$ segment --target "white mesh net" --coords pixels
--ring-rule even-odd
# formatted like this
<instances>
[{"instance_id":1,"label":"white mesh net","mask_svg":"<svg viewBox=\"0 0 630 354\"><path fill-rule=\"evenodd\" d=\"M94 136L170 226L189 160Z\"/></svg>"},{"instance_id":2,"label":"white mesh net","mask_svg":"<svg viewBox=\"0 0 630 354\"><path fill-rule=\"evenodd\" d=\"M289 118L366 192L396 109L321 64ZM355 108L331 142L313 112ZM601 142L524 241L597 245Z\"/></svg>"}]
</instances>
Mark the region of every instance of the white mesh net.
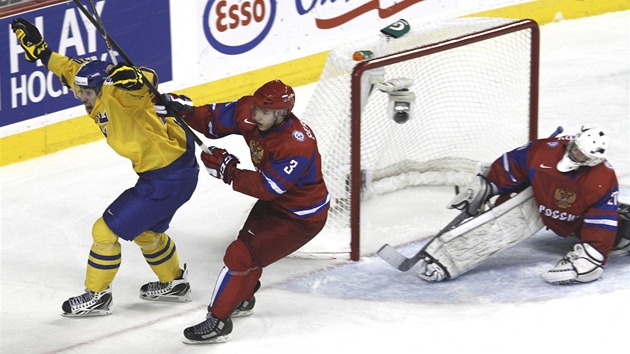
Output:
<instances>
[{"instance_id":1,"label":"white mesh net","mask_svg":"<svg viewBox=\"0 0 630 354\"><path fill-rule=\"evenodd\" d=\"M528 142L530 128L531 30L520 30L415 58L408 58L362 73L361 145L360 154L362 181L363 199L418 185L463 185L472 177L477 162L491 162L504 152ZM379 33L338 47L331 51L314 93L301 117L315 131L322 157L324 178L332 195L332 209L325 229L316 241L303 248L303 252L348 252L350 240L350 189L352 104L351 77L357 62L351 59L355 51L369 50L374 53L374 60L401 56L397 53L432 45L448 45L458 38L466 38L474 34L495 31L518 21L493 18L462 18L435 23L411 24L411 30L401 38L389 39ZM389 95L368 85L370 77L382 80L407 79L411 81L409 91L416 95L411 104L410 119L402 125L392 120ZM327 243L326 238L338 240Z\"/></svg>"}]
</instances>

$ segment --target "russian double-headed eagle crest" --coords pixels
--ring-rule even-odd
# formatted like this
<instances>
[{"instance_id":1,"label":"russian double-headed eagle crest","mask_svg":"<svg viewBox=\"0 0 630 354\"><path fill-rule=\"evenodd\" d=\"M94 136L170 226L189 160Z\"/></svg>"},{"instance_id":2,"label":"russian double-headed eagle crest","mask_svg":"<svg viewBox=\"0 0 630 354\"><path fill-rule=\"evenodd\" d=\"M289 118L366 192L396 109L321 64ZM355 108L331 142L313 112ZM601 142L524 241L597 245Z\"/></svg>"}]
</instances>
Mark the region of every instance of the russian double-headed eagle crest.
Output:
<instances>
[{"instance_id":1,"label":"russian double-headed eagle crest","mask_svg":"<svg viewBox=\"0 0 630 354\"><path fill-rule=\"evenodd\" d=\"M554 197L555 203L558 207L563 209L571 207L577 198L577 194L568 188L557 188L554 193Z\"/></svg>"},{"instance_id":2,"label":"russian double-headed eagle crest","mask_svg":"<svg viewBox=\"0 0 630 354\"><path fill-rule=\"evenodd\" d=\"M249 145L251 154L251 157L254 164L259 164L261 161L263 157L264 153L264 149L261 145L259 141L253 140L251 140Z\"/></svg>"}]
</instances>

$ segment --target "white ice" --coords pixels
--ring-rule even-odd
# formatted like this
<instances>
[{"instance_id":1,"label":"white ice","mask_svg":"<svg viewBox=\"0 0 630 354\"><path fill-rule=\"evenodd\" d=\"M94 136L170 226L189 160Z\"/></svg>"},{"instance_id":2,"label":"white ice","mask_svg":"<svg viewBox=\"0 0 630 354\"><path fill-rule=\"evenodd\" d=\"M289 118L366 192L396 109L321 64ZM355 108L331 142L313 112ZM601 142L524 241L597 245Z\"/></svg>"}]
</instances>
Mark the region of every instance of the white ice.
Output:
<instances>
[{"instance_id":1,"label":"white ice","mask_svg":"<svg viewBox=\"0 0 630 354\"><path fill-rule=\"evenodd\" d=\"M168 233L175 239L181 260L189 265L193 302L180 304L147 302L138 298L139 286L155 278L134 243L123 243L123 263L113 284L114 314L98 318L62 318L61 302L82 292L92 224L115 197L136 181L128 161L119 157L102 140L1 168L0 300L1 304L0 353L7 353L343 353L388 352L584 353L618 352L627 347L627 321L630 316L630 257L611 259L601 281L577 286L553 286L543 283L538 274L552 266L568 251L572 243L546 231L451 282L427 284L412 274L397 271L378 258L368 254L360 261L287 258L265 269L253 317L235 319L232 342L207 346L188 346L181 343L183 329L203 320L225 248L234 238L254 199L240 195L202 171L198 189L190 202L179 210ZM624 198L628 202L630 183L629 105L630 11L550 24L542 27L540 115L540 136L562 124L568 134L577 130L582 123L597 122L607 128L612 138L610 160L617 169ZM248 156L246 145L238 138L214 142L240 156ZM299 114L314 86L296 87ZM384 240L366 240L365 248L372 253ZM374 203L363 211L388 215ZM418 243L402 247L403 252L416 252ZM440 225L431 225L426 233L436 232Z\"/></svg>"}]
</instances>

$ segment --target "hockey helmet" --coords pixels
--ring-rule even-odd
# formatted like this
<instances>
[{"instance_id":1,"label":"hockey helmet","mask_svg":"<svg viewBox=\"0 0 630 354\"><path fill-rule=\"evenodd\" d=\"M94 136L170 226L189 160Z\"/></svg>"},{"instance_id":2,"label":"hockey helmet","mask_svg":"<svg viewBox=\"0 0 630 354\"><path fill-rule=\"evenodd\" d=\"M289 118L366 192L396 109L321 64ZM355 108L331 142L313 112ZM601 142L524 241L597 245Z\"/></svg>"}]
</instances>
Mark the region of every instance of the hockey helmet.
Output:
<instances>
[{"instance_id":1,"label":"hockey helmet","mask_svg":"<svg viewBox=\"0 0 630 354\"><path fill-rule=\"evenodd\" d=\"M588 166L590 167L598 165L606 159L606 153L609 147L609 137L605 134L603 130L595 126L590 127L582 126L581 130L573 138L569 143L562 158L557 165L557 169L561 172L568 172L577 169L582 166Z\"/></svg>"},{"instance_id":2,"label":"hockey helmet","mask_svg":"<svg viewBox=\"0 0 630 354\"><path fill-rule=\"evenodd\" d=\"M256 106L263 109L276 110L286 110L285 115L291 112L295 103L295 94L292 88L279 80L274 80L269 82L268 82L255 91L253 96L253 100Z\"/></svg>"},{"instance_id":3,"label":"hockey helmet","mask_svg":"<svg viewBox=\"0 0 630 354\"><path fill-rule=\"evenodd\" d=\"M75 75L74 82L74 89L75 97L80 97L82 88L89 88L94 90L99 93L104 82L108 77L108 72L112 64L97 60L93 60L87 62L81 66Z\"/></svg>"}]
</instances>

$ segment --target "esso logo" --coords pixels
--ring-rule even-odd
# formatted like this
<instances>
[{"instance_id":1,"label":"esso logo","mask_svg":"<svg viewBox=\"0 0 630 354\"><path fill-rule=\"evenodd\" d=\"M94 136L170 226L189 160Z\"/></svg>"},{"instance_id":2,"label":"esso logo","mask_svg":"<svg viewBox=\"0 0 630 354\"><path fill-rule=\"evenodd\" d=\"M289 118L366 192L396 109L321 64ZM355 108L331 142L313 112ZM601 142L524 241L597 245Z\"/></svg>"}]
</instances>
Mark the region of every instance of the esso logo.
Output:
<instances>
[{"instance_id":1,"label":"esso logo","mask_svg":"<svg viewBox=\"0 0 630 354\"><path fill-rule=\"evenodd\" d=\"M204 29L206 37L211 46L221 53L233 55L240 54L248 51L260 44L270 31L276 15L276 1L272 0L210 0L206 6L204 13Z\"/></svg>"}]
</instances>

